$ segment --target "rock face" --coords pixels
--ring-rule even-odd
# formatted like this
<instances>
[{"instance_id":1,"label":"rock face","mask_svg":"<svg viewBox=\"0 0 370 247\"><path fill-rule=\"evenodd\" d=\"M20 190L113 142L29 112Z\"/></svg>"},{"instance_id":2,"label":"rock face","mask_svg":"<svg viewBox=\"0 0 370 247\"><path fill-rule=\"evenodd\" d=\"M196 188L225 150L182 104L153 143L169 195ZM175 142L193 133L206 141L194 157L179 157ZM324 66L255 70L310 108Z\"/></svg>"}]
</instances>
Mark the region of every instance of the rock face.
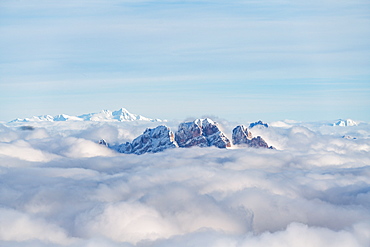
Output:
<instances>
[{"instance_id":1,"label":"rock face","mask_svg":"<svg viewBox=\"0 0 370 247\"><path fill-rule=\"evenodd\" d=\"M249 128L258 127L263 127L261 128L265 127L268 128L268 124L266 123L264 123L260 120L254 123L251 123L249 126Z\"/></svg>"},{"instance_id":2,"label":"rock face","mask_svg":"<svg viewBox=\"0 0 370 247\"><path fill-rule=\"evenodd\" d=\"M232 136L232 141L233 145L237 145L249 143L252 138L252 134L247 129L244 125L239 125L233 129Z\"/></svg>"},{"instance_id":3,"label":"rock face","mask_svg":"<svg viewBox=\"0 0 370 247\"><path fill-rule=\"evenodd\" d=\"M163 125L153 128L146 129L143 134L136 138L131 142L115 145L108 145L105 140L100 140L99 144L104 145L121 153L132 154L156 153L169 148L174 148L178 147L183 148L187 148L195 146L202 147L207 147L214 146L220 148L226 148L231 146L230 141L220 129L217 123L208 118L204 119L197 119L192 122L186 122L179 125L178 130L175 134L167 127ZM274 149L270 146L259 136L253 138L252 135L245 126L241 125L234 128L232 135L232 141L234 145L246 145L250 147L261 148L267 148Z\"/></svg>"},{"instance_id":4,"label":"rock face","mask_svg":"<svg viewBox=\"0 0 370 247\"><path fill-rule=\"evenodd\" d=\"M232 141L234 145L245 145L250 147L259 148L264 148L275 149L271 146L267 146L269 145L264 141L262 137L258 136L256 137L252 137L252 135L245 126L241 125L239 125L233 129L232 137Z\"/></svg>"},{"instance_id":5,"label":"rock face","mask_svg":"<svg viewBox=\"0 0 370 247\"><path fill-rule=\"evenodd\" d=\"M249 144L250 147L260 148L264 148L275 149L271 146L268 146L268 145L261 136L259 136L252 138L252 139Z\"/></svg>"},{"instance_id":6,"label":"rock face","mask_svg":"<svg viewBox=\"0 0 370 247\"><path fill-rule=\"evenodd\" d=\"M208 118L204 119L197 119L192 122L180 123L178 130L175 135L175 139L179 146L180 147L185 147L183 148L195 146L204 147L211 146L215 146L219 148L225 148L231 146L230 141L228 139L220 129L217 123Z\"/></svg>"},{"instance_id":7,"label":"rock face","mask_svg":"<svg viewBox=\"0 0 370 247\"><path fill-rule=\"evenodd\" d=\"M174 139L174 135L172 131L167 127L162 125L152 129L149 128L144 131L144 133L135 139L130 143L128 142L111 148L118 150L118 152L125 153L132 153L140 155L148 152L153 153L159 152L169 148L174 148L178 147L178 146Z\"/></svg>"}]
</instances>

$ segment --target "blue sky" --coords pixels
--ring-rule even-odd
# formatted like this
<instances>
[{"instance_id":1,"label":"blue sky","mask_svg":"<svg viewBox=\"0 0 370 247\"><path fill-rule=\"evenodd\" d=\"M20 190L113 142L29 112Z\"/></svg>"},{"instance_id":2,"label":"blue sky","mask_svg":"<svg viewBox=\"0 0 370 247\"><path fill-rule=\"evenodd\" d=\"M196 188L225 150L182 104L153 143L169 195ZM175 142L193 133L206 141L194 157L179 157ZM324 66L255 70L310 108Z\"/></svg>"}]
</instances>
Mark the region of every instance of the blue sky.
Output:
<instances>
[{"instance_id":1,"label":"blue sky","mask_svg":"<svg viewBox=\"0 0 370 247\"><path fill-rule=\"evenodd\" d=\"M370 1L361 0L347 1L322 0L304 1L228 1L224 0L208 1L159 1L99 0L91 1L1 0L0 8L0 120L9 121L15 118L46 114L56 115L62 113L73 115L99 111L103 109L115 110L124 107L132 112L153 118L180 119L191 116L214 115L236 121L252 121L260 119L270 121L283 119L308 120L328 120L346 117L370 122Z\"/></svg>"}]
</instances>

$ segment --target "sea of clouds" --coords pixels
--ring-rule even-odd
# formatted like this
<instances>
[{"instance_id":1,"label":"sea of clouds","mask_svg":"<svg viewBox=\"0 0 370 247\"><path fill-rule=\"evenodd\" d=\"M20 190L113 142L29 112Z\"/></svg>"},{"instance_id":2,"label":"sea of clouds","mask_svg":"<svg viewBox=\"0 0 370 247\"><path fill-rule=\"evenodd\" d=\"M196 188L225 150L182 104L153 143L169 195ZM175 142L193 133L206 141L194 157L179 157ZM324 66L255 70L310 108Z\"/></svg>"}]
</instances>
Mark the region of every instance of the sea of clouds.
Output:
<instances>
[{"instance_id":1,"label":"sea of clouds","mask_svg":"<svg viewBox=\"0 0 370 247\"><path fill-rule=\"evenodd\" d=\"M89 246L159 247L170 246L234 247L257 246L328 246L345 247L370 246L370 125L366 123L350 127L332 126L285 121L273 123L268 129L252 128L253 136L260 135L277 150L246 148L221 149L207 148L171 149L160 153L139 155L117 153L97 143L102 137L111 143L130 141L144 131L146 127L154 127L157 123L97 123L75 122L32 123L32 128L20 128L22 124L0 124L0 246ZM231 129L236 125L220 119L226 134L230 137ZM169 126L175 131L177 123L167 122ZM349 135L357 139L344 139L342 135Z\"/></svg>"}]
</instances>

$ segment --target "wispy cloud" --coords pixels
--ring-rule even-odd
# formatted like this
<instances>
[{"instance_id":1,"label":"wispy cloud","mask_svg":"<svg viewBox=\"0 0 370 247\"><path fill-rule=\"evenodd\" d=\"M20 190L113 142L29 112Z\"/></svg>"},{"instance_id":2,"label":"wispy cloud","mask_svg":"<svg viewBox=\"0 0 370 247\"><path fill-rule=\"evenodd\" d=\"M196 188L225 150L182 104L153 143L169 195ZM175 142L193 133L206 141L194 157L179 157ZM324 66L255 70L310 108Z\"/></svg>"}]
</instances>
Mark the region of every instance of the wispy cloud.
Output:
<instances>
[{"instance_id":1,"label":"wispy cloud","mask_svg":"<svg viewBox=\"0 0 370 247\"><path fill-rule=\"evenodd\" d=\"M261 84L257 90L263 90L267 95L273 92L284 94L284 90L271 90L263 83L280 83L285 80L300 82L324 80L331 83L357 78L355 84L364 82L368 79L369 35L369 4L365 1L348 2L344 1L315 1L310 3L286 1L237 1L232 3L223 1L189 1L185 2L171 1L66 1L52 4L45 1L20 2L2 1L0 48L4 47L0 61L2 98L1 105L6 106L2 114L13 115L5 109L12 107L22 112L21 104L26 105L24 97L33 106L26 110L35 112L42 107L37 101L41 95L58 95L71 102L70 94L80 94L82 89L92 95L117 94L129 102L145 88L153 88L159 91L173 89L169 94L176 98L185 97L183 86L189 84L197 88L204 98L211 99L213 94L222 92L219 87L211 87L212 82L232 89L240 85L245 86L242 92L248 93L248 88ZM171 97L154 94L143 94L143 104L158 102L158 106L169 104L181 106L184 102L174 102ZM40 87L40 92L20 88L16 93L10 90L12 84L25 83L35 84L47 82L54 87ZM60 109L59 99L43 98L47 105ZM226 92L224 96L229 97L241 92L240 88ZM158 82L156 78L173 78L171 83ZM67 81L66 90L59 90L62 81ZM135 85L143 78L148 78L147 84ZM155 111L150 107L140 106L140 110ZM90 97L80 96L79 101L89 101ZM346 101L353 108L360 105L351 101ZM101 102L95 102L95 108L101 109ZM294 88L294 94L303 92L298 88ZM356 99L358 94L352 93L349 98ZM342 105L332 111L340 113ZM86 111L86 105L80 105L81 111ZM120 81L120 84L111 84L111 80ZM287 106L283 105L278 109L283 111ZM311 109L301 104L303 110ZM233 106L224 100L224 105ZM332 101L336 98L328 95ZM167 112L155 109L163 114ZM261 108L261 114L267 113Z\"/></svg>"}]
</instances>

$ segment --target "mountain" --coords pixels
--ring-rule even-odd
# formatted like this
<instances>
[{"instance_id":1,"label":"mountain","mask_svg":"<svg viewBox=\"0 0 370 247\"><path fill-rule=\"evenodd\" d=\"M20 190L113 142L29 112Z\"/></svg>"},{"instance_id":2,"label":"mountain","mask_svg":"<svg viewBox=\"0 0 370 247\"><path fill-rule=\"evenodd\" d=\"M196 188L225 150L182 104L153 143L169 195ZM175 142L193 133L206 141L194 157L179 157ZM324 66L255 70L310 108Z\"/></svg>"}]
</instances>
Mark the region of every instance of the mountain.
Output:
<instances>
[{"instance_id":1,"label":"mountain","mask_svg":"<svg viewBox=\"0 0 370 247\"><path fill-rule=\"evenodd\" d=\"M208 118L205 119L197 119L192 122L180 123L178 130L175 135L175 139L180 147L184 147L199 146L199 147L214 146L221 148L231 147L230 142L223 132L220 129L217 123Z\"/></svg>"},{"instance_id":2,"label":"mountain","mask_svg":"<svg viewBox=\"0 0 370 247\"><path fill-rule=\"evenodd\" d=\"M261 136L253 137L250 131L244 126L243 125L239 125L233 129L232 138L233 145L244 145L250 147L261 148L265 148L274 149L274 147L268 145L264 139Z\"/></svg>"},{"instance_id":3,"label":"mountain","mask_svg":"<svg viewBox=\"0 0 370 247\"><path fill-rule=\"evenodd\" d=\"M144 121L159 122L163 121L159 119L152 119L139 115L130 113L129 111L124 108L122 108L116 111L102 110L101 112L95 113L84 114L79 116L72 116L64 114L60 114L54 117L50 115L35 116L30 118L26 118L22 119L18 118L9 123L18 122L34 122L47 121L51 122L60 121L105 121L114 122L137 121Z\"/></svg>"},{"instance_id":4,"label":"mountain","mask_svg":"<svg viewBox=\"0 0 370 247\"><path fill-rule=\"evenodd\" d=\"M268 124L267 123L263 123L260 119L259 121L252 123L249 125L249 128L257 127L261 127L264 128L264 127L268 128Z\"/></svg>"},{"instance_id":5,"label":"mountain","mask_svg":"<svg viewBox=\"0 0 370 247\"><path fill-rule=\"evenodd\" d=\"M344 127L349 126L357 126L357 123L354 121L350 119L342 120L344 119L339 119L335 124L334 122L333 126L340 126Z\"/></svg>"},{"instance_id":6,"label":"mountain","mask_svg":"<svg viewBox=\"0 0 370 247\"><path fill-rule=\"evenodd\" d=\"M156 153L171 148L187 148L195 146L202 147L207 147L214 146L220 148L232 147L230 141L222 131L217 123L207 117L206 119L197 119L191 122L185 122L180 124L177 132L173 133L167 126L161 125L154 128L149 128L145 130L143 134L134 139L132 142L128 142L121 144L111 145L107 144L105 140L100 140L99 144L106 146L121 153L130 154ZM252 134L242 125L234 128L233 133L233 145L242 145L255 148L265 148L274 149L273 147L268 145L260 136L252 137Z\"/></svg>"},{"instance_id":7,"label":"mountain","mask_svg":"<svg viewBox=\"0 0 370 247\"><path fill-rule=\"evenodd\" d=\"M80 118L75 116L72 116L64 114L60 114L58 115L54 117L53 117L52 121L84 121Z\"/></svg>"},{"instance_id":8,"label":"mountain","mask_svg":"<svg viewBox=\"0 0 370 247\"><path fill-rule=\"evenodd\" d=\"M48 121L54 121L54 117L53 117L50 115L42 115L40 116L35 116L28 118L23 118L25 119L18 118L14 120L10 121L13 122L31 122Z\"/></svg>"},{"instance_id":9,"label":"mountain","mask_svg":"<svg viewBox=\"0 0 370 247\"><path fill-rule=\"evenodd\" d=\"M118 146L114 146L111 148L121 153L131 154L130 153L141 155L148 152L153 153L159 152L169 148L175 148L179 146L175 141L173 132L166 126L162 125L155 128L149 128L145 130L143 134L133 140L131 143L127 142ZM102 140L98 143L106 146L106 141Z\"/></svg>"}]
</instances>

